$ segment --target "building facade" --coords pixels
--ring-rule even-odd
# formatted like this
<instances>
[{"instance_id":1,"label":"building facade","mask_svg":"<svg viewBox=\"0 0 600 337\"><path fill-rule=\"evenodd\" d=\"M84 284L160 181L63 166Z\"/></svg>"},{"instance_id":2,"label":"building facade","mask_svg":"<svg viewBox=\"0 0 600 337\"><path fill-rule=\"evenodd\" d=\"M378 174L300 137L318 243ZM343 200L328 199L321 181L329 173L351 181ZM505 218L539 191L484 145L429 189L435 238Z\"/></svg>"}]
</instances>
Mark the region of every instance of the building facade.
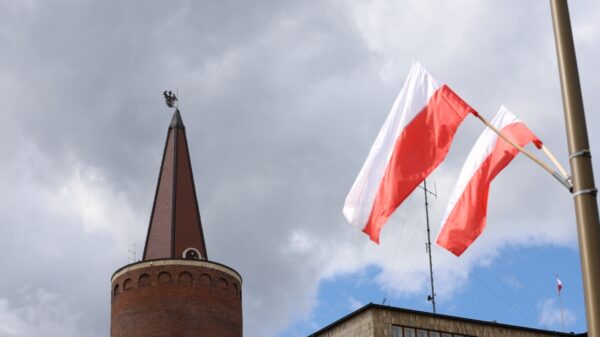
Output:
<instances>
[{"instance_id":1,"label":"building facade","mask_svg":"<svg viewBox=\"0 0 600 337\"><path fill-rule=\"evenodd\" d=\"M368 304L309 336L310 337L568 337L584 337L588 334L580 334L564 333L523 327L451 316L424 312L382 305Z\"/></svg>"}]
</instances>

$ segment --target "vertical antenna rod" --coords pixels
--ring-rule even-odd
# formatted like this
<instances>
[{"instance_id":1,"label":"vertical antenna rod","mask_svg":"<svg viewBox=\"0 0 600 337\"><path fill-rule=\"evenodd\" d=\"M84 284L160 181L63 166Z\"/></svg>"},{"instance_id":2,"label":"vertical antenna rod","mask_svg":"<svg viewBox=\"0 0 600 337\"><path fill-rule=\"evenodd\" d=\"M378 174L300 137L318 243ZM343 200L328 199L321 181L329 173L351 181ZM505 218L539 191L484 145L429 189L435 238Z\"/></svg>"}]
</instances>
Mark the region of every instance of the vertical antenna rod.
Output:
<instances>
[{"instance_id":1,"label":"vertical antenna rod","mask_svg":"<svg viewBox=\"0 0 600 337\"><path fill-rule=\"evenodd\" d=\"M136 247L136 242L132 243L132 250L131 248L128 252L129 254L128 259L129 257L129 263L133 263L137 262Z\"/></svg>"},{"instance_id":2,"label":"vertical antenna rod","mask_svg":"<svg viewBox=\"0 0 600 337\"><path fill-rule=\"evenodd\" d=\"M588 337L600 337L600 244L600 224L597 201L597 190L594 181L591 157L583 103L567 1L563 0L550 0L557 55L561 85L565 122L573 183L573 190L581 264L588 332Z\"/></svg>"},{"instance_id":3,"label":"vertical antenna rod","mask_svg":"<svg viewBox=\"0 0 600 337\"><path fill-rule=\"evenodd\" d=\"M430 234L429 216L428 211L428 198L427 194L432 192L427 190L426 180L423 181L423 187L425 199L426 226L427 232L427 243L426 249L428 253L429 259L430 276L431 288L431 294L426 298L432 302L433 313L436 313L435 295L434 286L433 270L432 263L431 243Z\"/></svg>"}]
</instances>

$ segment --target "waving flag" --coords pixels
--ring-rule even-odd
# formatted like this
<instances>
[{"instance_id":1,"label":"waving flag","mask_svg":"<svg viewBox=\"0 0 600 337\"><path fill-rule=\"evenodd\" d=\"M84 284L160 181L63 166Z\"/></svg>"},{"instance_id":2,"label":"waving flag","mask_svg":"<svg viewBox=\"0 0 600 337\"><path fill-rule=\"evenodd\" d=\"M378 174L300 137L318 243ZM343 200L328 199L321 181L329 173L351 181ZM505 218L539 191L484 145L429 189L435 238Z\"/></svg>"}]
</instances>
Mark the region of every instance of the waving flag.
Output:
<instances>
[{"instance_id":1,"label":"waving flag","mask_svg":"<svg viewBox=\"0 0 600 337\"><path fill-rule=\"evenodd\" d=\"M557 286L557 290L559 294L560 294L560 293L563 288L563 284L559 278L557 277L556 276Z\"/></svg>"},{"instance_id":2,"label":"waving flag","mask_svg":"<svg viewBox=\"0 0 600 337\"><path fill-rule=\"evenodd\" d=\"M488 127L480 136L470 153L462 169L446 210L442 225L436 241L438 245L442 246L459 257L481 233L485 226L489 188L492 181L500 171L506 167L518 153L517 149L501 138ZM510 139L522 147L533 141L539 149L542 143L530 130L507 109L503 105L491 123Z\"/></svg>"},{"instance_id":3,"label":"waving flag","mask_svg":"<svg viewBox=\"0 0 600 337\"><path fill-rule=\"evenodd\" d=\"M469 112L475 113L473 109L459 97L447 86L440 83L418 63L414 63L407 79L374 143L364 164L345 201L343 212L348 222L362 229L373 241L378 243L380 230L394 211L405 199L444 159L457 129Z\"/></svg>"}]
</instances>

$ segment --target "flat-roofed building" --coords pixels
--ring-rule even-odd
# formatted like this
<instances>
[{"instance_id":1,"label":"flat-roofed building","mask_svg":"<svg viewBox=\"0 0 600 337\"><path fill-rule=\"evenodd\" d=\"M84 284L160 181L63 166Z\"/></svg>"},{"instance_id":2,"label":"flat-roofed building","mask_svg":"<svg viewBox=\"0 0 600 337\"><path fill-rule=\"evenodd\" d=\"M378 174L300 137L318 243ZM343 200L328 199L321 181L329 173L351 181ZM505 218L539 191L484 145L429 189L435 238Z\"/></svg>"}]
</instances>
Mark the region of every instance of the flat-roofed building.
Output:
<instances>
[{"instance_id":1,"label":"flat-roofed building","mask_svg":"<svg viewBox=\"0 0 600 337\"><path fill-rule=\"evenodd\" d=\"M579 334L558 332L517 326L432 313L374 304L368 304L318 331L308 337L586 337L587 333Z\"/></svg>"}]
</instances>

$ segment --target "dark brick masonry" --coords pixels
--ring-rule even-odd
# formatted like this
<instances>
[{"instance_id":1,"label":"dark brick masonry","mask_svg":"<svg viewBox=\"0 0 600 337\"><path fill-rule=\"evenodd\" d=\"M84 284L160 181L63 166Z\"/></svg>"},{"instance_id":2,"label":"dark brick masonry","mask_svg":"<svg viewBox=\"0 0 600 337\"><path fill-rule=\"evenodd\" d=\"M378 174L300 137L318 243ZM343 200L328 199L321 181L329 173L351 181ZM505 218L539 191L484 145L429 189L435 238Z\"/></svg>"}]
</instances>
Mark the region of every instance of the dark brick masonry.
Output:
<instances>
[{"instance_id":1,"label":"dark brick masonry","mask_svg":"<svg viewBox=\"0 0 600 337\"><path fill-rule=\"evenodd\" d=\"M141 262L127 266L115 273L112 282L111 321L111 337L242 337L242 326L241 278L237 272L223 265L207 261L183 260L156 260Z\"/></svg>"}]
</instances>

